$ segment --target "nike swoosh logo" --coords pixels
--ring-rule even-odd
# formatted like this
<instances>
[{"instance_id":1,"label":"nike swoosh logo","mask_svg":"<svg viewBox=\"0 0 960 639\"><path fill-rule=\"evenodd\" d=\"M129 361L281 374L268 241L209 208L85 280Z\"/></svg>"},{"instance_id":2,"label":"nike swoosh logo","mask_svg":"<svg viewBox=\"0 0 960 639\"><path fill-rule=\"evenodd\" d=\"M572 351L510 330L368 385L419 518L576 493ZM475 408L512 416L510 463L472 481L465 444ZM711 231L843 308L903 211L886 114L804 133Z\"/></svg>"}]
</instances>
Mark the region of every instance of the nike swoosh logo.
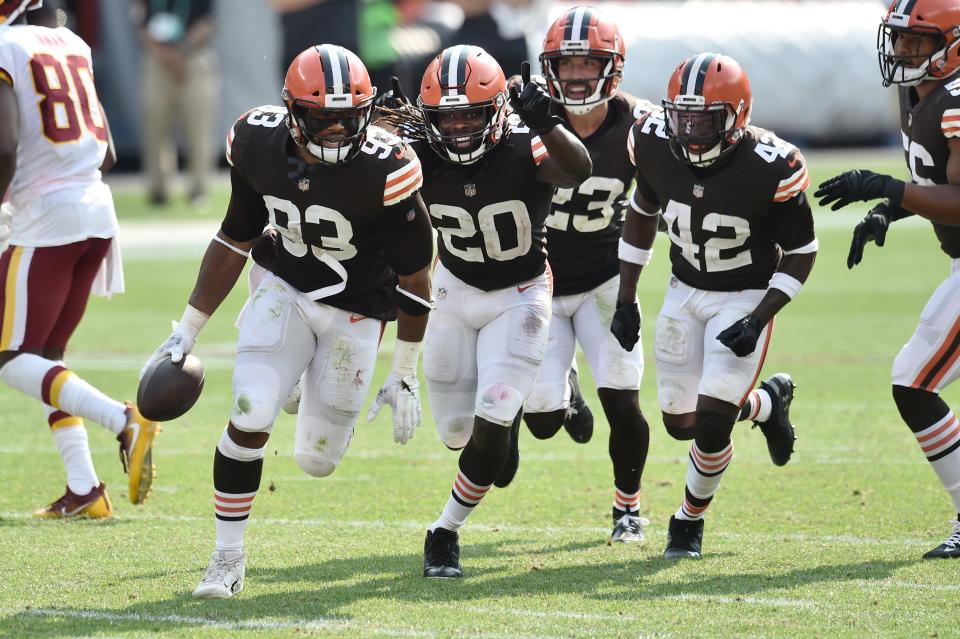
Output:
<instances>
[{"instance_id":1,"label":"nike swoosh logo","mask_svg":"<svg viewBox=\"0 0 960 639\"><path fill-rule=\"evenodd\" d=\"M531 288L535 286L537 284L528 284L530 285L522 286L517 286L517 288L518 292L522 293Z\"/></svg>"},{"instance_id":2,"label":"nike swoosh logo","mask_svg":"<svg viewBox=\"0 0 960 639\"><path fill-rule=\"evenodd\" d=\"M133 433L133 437L130 441L130 449L131 455L135 445L138 440L140 432L140 424L135 420L129 426Z\"/></svg>"},{"instance_id":3,"label":"nike swoosh logo","mask_svg":"<svg viewBox=\"0 0 960 639\"><path fill-rule=\"evenodd\" d=\"M351 323L356 323L366 319L368 318L365 316L360 315L356 314L352 314L349 319Z\"/></svg>"}]
</instances>

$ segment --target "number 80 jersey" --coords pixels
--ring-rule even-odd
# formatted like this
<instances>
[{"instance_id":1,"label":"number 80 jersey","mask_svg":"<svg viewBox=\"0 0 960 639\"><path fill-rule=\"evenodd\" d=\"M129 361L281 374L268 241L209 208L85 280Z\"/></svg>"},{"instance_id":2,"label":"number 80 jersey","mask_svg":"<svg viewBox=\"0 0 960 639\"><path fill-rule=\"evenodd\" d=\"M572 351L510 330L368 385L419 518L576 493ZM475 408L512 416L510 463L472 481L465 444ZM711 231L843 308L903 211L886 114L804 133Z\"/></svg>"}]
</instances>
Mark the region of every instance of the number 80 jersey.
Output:
<instances>
[{"instance_id":1,"label":"number 80 jersey","mask_svg":"<svg viewBox=\"0 0 960 639\"><path fill-rule=\"evenodd\" d=\"M16 25L0 27L0 81L13 85L19 108L19 140L16 171L10 194L15 209L36 200L39 196L68 187L88 185L100 180L100 170L107 148L107 130L94 85L89 47L81 38L65 28L51 29L37 26Z\"/></svg>"},{"instance_id":2,"label":"number 80 jersey","mask_svg":"<svg viewBox=\"0 0 960 639\"><path fill-rule=\"evenodd\" d=\"M809 179L803 156L794 146L757 127L747 127L736 149L719 161L720 166L697 169L677 159L669 148L662 108L656 109L633 125L628 138L628 150L636 169L636 193L659 208L666 222L671 243L670 256L674 275L689 286L703 290L728 291L766 288L779 263L781 252L810 247L815 239L812 213L804 195ZM631 208L643 215L635 197L631 199Z\"/></svg>"}]
</instances>

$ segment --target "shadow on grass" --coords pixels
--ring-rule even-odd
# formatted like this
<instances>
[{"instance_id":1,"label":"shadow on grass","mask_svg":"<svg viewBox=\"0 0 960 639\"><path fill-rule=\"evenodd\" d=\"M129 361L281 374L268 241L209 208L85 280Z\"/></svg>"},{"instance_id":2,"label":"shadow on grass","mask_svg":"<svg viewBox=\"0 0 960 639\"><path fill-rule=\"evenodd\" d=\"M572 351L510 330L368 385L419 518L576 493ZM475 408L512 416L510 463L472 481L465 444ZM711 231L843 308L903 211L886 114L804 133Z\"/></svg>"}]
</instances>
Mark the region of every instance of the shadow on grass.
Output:
<instances>
[{"instance_id":1,"label":"shadow on grass","mask_svg":"<svg viewBox=\"0 0 960 639\"><path fill-rule=\"evenodd\" d=\"M167 580L177 592L163 601L136 602L120 608L6 611L11 614L0 621L0 636L49 638L82 635L165 632L181 633L187 629L234 633L246 630L293 632L304 620L313 620L313 629L348 630L362 634L371 622L341 612L357 602L387 600L429 608L488 608L491 601L513 598L572 595L599 601L649 601L683 594L730 596L755 594L827 582L836 583L852 580L884 580L901 567L915 562L906 560L878 560L803 568L772 574L744 572L700 577L697 562L677 564L659 558L659 552L649 546L626 556L612 549L614 556L601 562L570 565L568 555L598 547L594 541L578 541L555 546L508 538L501 541L470 544L462 549L466 579L447 581L422 579L422 556L418 553L342 557L280 568L249 566L245 591L232 600L214 601L192 599L189 590L203 570L199 565L193 575L159 571L141 575L142 580ZM649 578L664 570L672 570L667 582L650 583ZM396 628L401 630L406 619L398 619ZM394 624L376 622L381 630Z\"/></svg>"}]
</instances>

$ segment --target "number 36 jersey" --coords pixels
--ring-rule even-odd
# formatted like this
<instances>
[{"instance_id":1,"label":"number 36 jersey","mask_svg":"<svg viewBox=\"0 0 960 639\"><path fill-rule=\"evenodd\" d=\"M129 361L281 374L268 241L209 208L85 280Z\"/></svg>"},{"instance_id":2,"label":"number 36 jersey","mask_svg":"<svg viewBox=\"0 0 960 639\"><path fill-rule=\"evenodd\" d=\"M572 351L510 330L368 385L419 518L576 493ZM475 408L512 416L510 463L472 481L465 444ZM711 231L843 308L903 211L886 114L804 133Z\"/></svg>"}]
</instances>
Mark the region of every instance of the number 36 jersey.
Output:
<instances>
[{"instance_id":1,"label":"number 36 jersey","mask_svg":"<svg viewBox=\"0 0 960 639\"><path fill-rule=\"evenodd\" d=\"M471 286L487 291L505 288L528 281L542 274L546 267L545 221L550 210L554 186L536 180L536 168L547 155L543 142L515 117L511 115L508 134L487 154L473 164L461 165L443 159L423 142L416 142L414 147L424 163L424 183L421 193L439 237L438 253L441 263L459 279Z\"/></svg>"},{"instance_id":2,"label":"number 36 jersey","mask_svg":"<svg viewBox=\"0 0 960 639\"><path fill-rule=\"evenodd\" d=\"M811 247L815 239L813 217L804 192L810 181L803 157L795 147L758 127L747 127L737 147L714 168L697 169L677 159L669 148L662 108L656 109L633 125L628 138L628 149L636 168L637 194L661 209L671 241L670 257L674 276L688 285L702 290L727 291L767 288L771 276L777 269L782 252ZM642 215L642 210L633 197L630 205Z\"/></svg>"},{"instance_id":3,"label":"number 36 jersey","mask_svg":"<svg viewBox=\"0 0 960 639\"><path fill-rule=\"evenodd\" d=\"M231 169L232 194L221 230L224 235L241 243L257 239L267 224L276 229L279 237L269 270L317 302L369 317L392 320L396 315L395 290L397 273L408 275L428 266L432 258L432 240L427 215L411 203L422 183L421 164L413 151L398 138L375 126L369 126L361 150L352 160L338 165L308 164L301 159L285 123L286 108L266 105L242 115L228 134L226 153Z\"/></svg>"}]
</instances>

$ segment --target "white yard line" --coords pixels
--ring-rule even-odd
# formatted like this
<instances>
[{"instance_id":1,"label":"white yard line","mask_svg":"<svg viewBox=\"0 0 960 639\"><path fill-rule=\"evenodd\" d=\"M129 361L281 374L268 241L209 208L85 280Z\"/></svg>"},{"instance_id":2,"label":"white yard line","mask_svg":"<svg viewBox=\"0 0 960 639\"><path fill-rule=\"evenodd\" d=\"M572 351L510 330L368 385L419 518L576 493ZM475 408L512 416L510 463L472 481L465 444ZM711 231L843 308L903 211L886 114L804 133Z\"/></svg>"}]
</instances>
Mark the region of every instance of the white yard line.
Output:
<instances>
[{"instance_id":1,"label":"white yard line","mask_svg":"<svg viewBox=\"0 0 960 639\"><path fill-rule=\"evenodd\" d=\"M744 596L737 596L715 595L682 593L677 595L665 596L659 598L689 602L706 603L739 604L763 606L814 609L825 605L830 606L831 602L827 601L823 602L810 600L782 598L771 598Z\"/></svg>"},{"instance_id":2,"label":"white yard line","mask_svg":"<svg viewBox=\"0 0 960 639\"><path fill-rule=\"evenodd\" d=\"M710 533L710 537L748 544L780 542L908 547L931 546L937 540L904 538L885 539L850 535L822 535L799 533L740 533L716 531ZM428 521L376 520L347 520L327 518L297 518L255 517L256 525L269 525L285 527L338 527L365 529L391 529L424 530ZM471 522L468 530L476 532L542 535L565 535L580 534L601 535L602 540L609 532L608 527L580 526L535 526L507 523L489 523ZM116 520L139 521L152 521L176 523L211 523L213 518L205 516L145 514L117 514ZM2 512L0 519L36 521L38 526L47 525L46 522L33 520L29 513L17 512ZM654 525L647 528L648 532L662 534L664 529Z\"/></svg>"},{"instance_id":3,"label":"white yard line","mask_svg":"<svg viewBox=\"0 0 960 639\"><path fill-rule=\"evenodd\" d=\"M307 618L280 620L220 620L202 617L171 614L159 615L91 610L76 610L52 608L0 608L0 614L26 616L42 618L65 618L112 622L161 623L236 631L259 630L277 630L286 631L309 630L337 633L355 633L394 636L430 638L450 634L445 631L441 633L405 628L392 628L353 619L331 617L311 619ZM509 639L515 637L526 639L556 639L545 635L513 633L508 634L492 633L478 633L471 627L462 631L480 639Z\"/></svg>"}]
</instances>

